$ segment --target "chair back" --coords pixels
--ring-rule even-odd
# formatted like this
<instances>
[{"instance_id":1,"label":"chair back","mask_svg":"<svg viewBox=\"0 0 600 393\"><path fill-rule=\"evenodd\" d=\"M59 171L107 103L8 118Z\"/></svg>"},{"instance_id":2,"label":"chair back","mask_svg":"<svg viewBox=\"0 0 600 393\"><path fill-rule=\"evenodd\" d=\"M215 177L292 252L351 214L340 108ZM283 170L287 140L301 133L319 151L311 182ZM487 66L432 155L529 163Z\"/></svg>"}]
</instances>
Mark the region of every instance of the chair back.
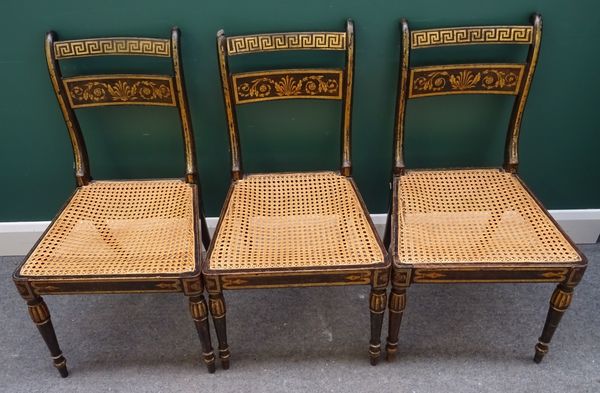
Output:
<instances>
[{"instance_id":1,"label":"chair back","mask_svg":"<svg viewBox=\"0 0 600 393\"><path fill-rule=\"evenodd\" d=\"M341 124L342 143L341 152L341 173L348 177L351 172L351 156L350 152L352 92L354 65L354 28L352 20L347 20L345 32L294 32L244 35L227 37L222 30L217 33L217 47L223 93L227 117L232 167L231 171L233 180L239 179L243 176L240 141L236 112L236 106L273 100L304 99L337 100L342 103L343 109ZM306 68L264 70L236 73L230 73L228 59L232 56L278 51L293 51L296 50L337 51L345 52L345 65L344 69Z\"/></svg>"},{"instance_id":2,"label":"chair back","mask_svg":"<svg viewBox=\"0 0 600 393\"><path fill-rule=\"evenodd\" d=\"M180 50L180 31L175 27L171 33L171 37L166 39L129 37L98 38L65 40L59 41L55 32L49 32L46 36L45 48L47 64L53 87L66 123L74 153L76 177L78 186L88 184L91 179L88 156L82 132L75 112L81 108L99 107L118 105L138 105L174 107L178 109L181 122L184 145L186 170L185 178L188 183L197 183L197 172L194 139L184 81ZM173 75L125 74L80 75L64 77L61 71L61 61L93 56L142 56L171 58Z\"/></svg>"},{"instance_id":3,"label":"chair back","mask_svg":"<svg viewBox=\"0 0 600 393\"><path fill-rule=\"evenodd\" d=\"M410 31L406 20L401 20L402 40L402 54L399 80L394 139L394 174L401 174L404 170L404 136L406 105L408 99L445 95L470 94L495 94L516 96L509 125L506 140L504 168L511 172L516 172L518 164L518 143L523 113L539 55L542 29L542 20L540 15L534 14L530 25L449 27ZM411 51L429 48L462 45L489 45L492 44L529 45L528 57L524 63L483 63L410 66Z\"/></svg>"}]
</instances>

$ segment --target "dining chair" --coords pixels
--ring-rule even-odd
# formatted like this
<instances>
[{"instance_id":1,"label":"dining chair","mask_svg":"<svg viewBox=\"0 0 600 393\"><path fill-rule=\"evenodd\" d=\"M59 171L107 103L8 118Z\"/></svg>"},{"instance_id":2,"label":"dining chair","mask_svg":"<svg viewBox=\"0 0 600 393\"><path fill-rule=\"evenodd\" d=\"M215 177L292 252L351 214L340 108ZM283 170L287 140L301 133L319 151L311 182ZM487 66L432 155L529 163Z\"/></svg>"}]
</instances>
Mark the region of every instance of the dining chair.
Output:
<instances>
[{"instance_id":1,"label":"dining chair","mask_svg":"<svg viewBox=\"0 0 600 393\"><path fill-rule=\"evenodd\" d=\"M223 290L269 288L356 285L370 285L371 338L369 351L371 363L375 365L380 355L380 338L389 274L387 256L351 175L351 121L354 65L354 24L348 19L345 31L329 32L295 32L226 36L222 30L217 33L217 48L231 152L231 183L203 269L206 287L209 294L209 304L219 343L219 355L224 369L229 367L230 354L227 338ZM315 99L340 101L342 108L341 131L341 167L339 171L245 174L242 169L241 146L236 115L237 106L282 99ZM277 69L231 73L228 60L233 56L252 55L264 52L295 50L310 51L337 51L345 53L344 69L326 68Z\"/></svg>"},{"instance_id":2,"label":"dining chair","mask_svg":"<svg viewBox=\"0 0 600 393\"><path fill-rule=\"evenodd\" d=\"M534 360L539 363L548 351L550 341L563 314L571 303L574 288L581 280L586 267L586 258L575 246L517 174L519 161L518 144L524 109L538 60L542 31L542 17L534 14L530 25L450 27L410 31L406 20L401 21L402 47L395 126L392 201L384 243L389 246L393 261L389 307L389 333L386 346L388 359L393 360L397 351L399 327L406 304L406 290L412 283L559 283L551 298L545 326L536 346ZM514 99L506 140L504 165L497 168L440 169L409 169L405 166L404 151L405 119L407 100L459 94L496 94L510 96ZM477 44L527 45L529 49L525 63L489 63L426 65L411 65L410 57L413 50Z\"/></svg>"},{"instance_id":3,"label":"dining chair","mask_svg":"<svg viewBox=\"0 0 600 393\"><path fill-rule=\"evenodd\" d=\"M204 247L208 248L210 240L200 203L194 139L184 83L180 51L180 31L173 27L171 37L166 39L127 37L58 40L54 31L46 34L45 51L51 82L64 118L73 149L76 189L20 266L16 269L13 278L20 295L27 301L29 313L50 350L53 362L62 377L68 376L65 358L60 349L47 306L41 295L136 293L164 293L181 292L189 298L189 308L202 345L203 359L210 373L215 371L215 360L210 340L207 305L203 295L204 290L201 278L201 237ZM92 180L87 151L76 113L78 109L102 107L111 105L139 105L177 108L181 122L184 150L185 174L184 178L140 180ZM119 74L63 76L60 63L85 57L116 56L146 56L169 59L172 64L173 75Z\"/></svg>"}]
</instances>

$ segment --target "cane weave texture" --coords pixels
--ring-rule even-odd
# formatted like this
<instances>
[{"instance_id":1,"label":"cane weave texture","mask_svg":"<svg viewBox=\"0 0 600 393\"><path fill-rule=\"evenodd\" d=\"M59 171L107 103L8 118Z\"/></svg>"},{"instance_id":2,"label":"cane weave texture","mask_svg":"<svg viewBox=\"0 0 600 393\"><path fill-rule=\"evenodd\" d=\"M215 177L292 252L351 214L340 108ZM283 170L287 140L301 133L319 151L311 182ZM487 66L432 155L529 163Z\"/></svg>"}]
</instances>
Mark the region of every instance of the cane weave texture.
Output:
<instances>
[{"instance_id":1,"label":"cane weave texture","mask_svg":"<svg viewBox=\"0 0 600 393\"><path fill-rule=\"evenodd\" d=\"M123 275L142 274L170 274L194 271L196 266L194 224L193 187L180 180L125 181L121 182L98 181L79 188L61 214L21 268L21 276Z\"/></svg>"},{"instance_id":2,"label":"cane weave texture","mask_svg":"<svg viewBox=\"0 0 600 393\"><path fill-rule=\"evenodd\" d=\"M471 170L411 171L400 177L398 193L398 255L400 263L409 263L520 262L574 262L582 260L579 255L514 175L500 170Z\"/></svg>"},{"instance_id":3,"label":"cane weave texture","mask_svg":"<svg viewBox=\"0 0 600 393\"><path fill-rule=\"evenodd\" d=\"M383 253L351 183L346 177L330 172L271 174L251 175L236 182L217 234L209 261L209 268L215 270L289 268L339 266L383 263Z\"/></svg>"}]
</instances>

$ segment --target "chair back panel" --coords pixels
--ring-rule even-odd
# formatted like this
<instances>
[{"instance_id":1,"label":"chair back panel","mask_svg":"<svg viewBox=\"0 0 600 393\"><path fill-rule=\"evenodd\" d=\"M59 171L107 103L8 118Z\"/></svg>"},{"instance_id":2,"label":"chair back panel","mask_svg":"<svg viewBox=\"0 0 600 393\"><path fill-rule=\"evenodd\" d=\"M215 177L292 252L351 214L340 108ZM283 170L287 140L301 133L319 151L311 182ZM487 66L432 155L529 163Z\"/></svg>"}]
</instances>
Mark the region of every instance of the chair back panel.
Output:
<instances>
[{"instance_id":1,"label":"chair back panel","mask_svg":"<svg viewBox=\"0 0 600 393\"><path fill-rule=\"evenodd\" d=\"M73 109L88 107L111 105L144 105L177 106L173 78L169 76L157 75L93 75L95 76L63 78L63 83L67 92L70 104Z\"/></svg>"},{"instance_id":2,"label":"chair back panel","mask_svg":"<svg viewBox=\"0 0 600 393\"><path fill-rule=\"evenodd\" d=\"M325 99L342 100L343 70L333 69L294 69L292 70L280 70L232 74L233 87L235 94L235 104L241 104L272 100L305 98L312 99Z\"/></svg>"},{"instance_id":3,"label":"chair back panel","mask_svg":"<svg viewBox=\"0 0 600 393\"><path fill-rule=\"evenodd\" d=\"M469 94L495 94L515 96L514 103L506 138L504 167L507 171L516 172L518 164L518 143L523 113L537 63L541 43L542 19L539 14L533 14L531 26L472 26L425 29L411 32L405 19L401 21L402 47L398 84L398 90L394 136L394 174L402 174L405 168L404 157L404 130L407 103L408 99L446 95ZM410 60L411 50L444 46L467 45L472 44L506 44L529 45L529 51L525 63L482 63L429 65L411 66Z\"/></svg>"},{"instance_id":4,"label":"chair back panel","mask_svg":"<svg viewBox=\"0 0 600 393\"><path fill-rule=\"evenodd\" d=\"M410 71L409 90L408 98L455 94L500 94L517 95L520 87L525 68L524 64L470 64L466 65L455 65L412 67Z\"/></svg>"},{"instance_id":5,"label":"chair back panel","mask_svg":"<svg viewBox=\"0 0 600 393\"><path fill-rule=\"evenodd\" d=\"M46 37L45 47L47 64L52 84L68 130L74 152L76 181L79 186L88 184L91 179L87 149L75 110L82 108L118 105L143 105L177 107L181 123L186 169L185 180L190 183L197 183L197 172L195 146L183 76L179 45L179 30L173 27L170 39L126 37L80 39L63 41L58 41L54 32L49 32ZM78 75L63 77L60 64L61 60L104 55L123 55L164 57L171 59L173 75L121 74L91 75Z\"/></svg>"},{"instance_id":6,"label":"chair back panel","mask_svg":"<svg viewBox=\"0 0 600 393\"><path fill-rule=\"evenodd\" d=\"M270 51L301 50L337 50L341 51L346 50L346 41L347 37L345 32L289 32L287 33L257 34L251 35L232 36L227 38L227 53L229 56Z\"/></svg>"},{"instance_id":7,"label":"chair back panel","mask_svg":"<svg viewBox=\"0 0 600 393\"><path fill-rule=\"evenodd\" d=\"M411 49L416 49L429 47L444 46L479 44L531 44L533 39L533 26L473 26L469 27L437 28L420 30L411 32Z\"/></svg>"},{"instance_id":8,"label":"chair back panel","mask_svg":"<svg viewBox=\"0 0 600 393\"><path fill-rule=\"evenodd\" d=\"M222 87L227 119L231 157L231 174L234 181L243 177L239 134L236 107L243 104L286 99L305 99L338 100L342 102L341 137L341 173L348 177L351 172L351 117L354 63L354 26L352 20L347 20L345 32L301 32L260 34L226 37L222 30L217 33L217 48ZM329 50L345 52L345 65L343 69L326 68L279 69L273 70L253 70L249 72L231 73L229 67L229 56L273 51L288 51L290 50Z\"/></svg>"},{"instance_id":9,"label":"chair back panel","mask_svg":"<svg viewBox=\"0 0 600 393\"><path fill-rule=\"evenodd\" d=\"M138 55L160 57L171 57L171 42L167 39L141 38L117 37L112 38L85 39L75 40L67 40L54 43L55 58L61 60L70 58L109 55Z\"/></svg>"}]
</instances>

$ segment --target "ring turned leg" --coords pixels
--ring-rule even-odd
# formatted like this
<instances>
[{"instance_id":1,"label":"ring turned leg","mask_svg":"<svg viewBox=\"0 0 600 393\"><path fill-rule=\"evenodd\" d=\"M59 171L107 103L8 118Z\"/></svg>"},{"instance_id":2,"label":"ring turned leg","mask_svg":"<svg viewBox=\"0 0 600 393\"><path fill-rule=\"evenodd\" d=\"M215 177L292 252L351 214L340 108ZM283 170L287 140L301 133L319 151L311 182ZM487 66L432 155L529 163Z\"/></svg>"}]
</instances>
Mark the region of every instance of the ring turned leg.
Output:
<instances>
[{"instance_id":1,"label":"ring turned leg","mask_svg":"<svg viewBox=\"0 0 600 393\"><path fill-rule=\"evenodd\" d=\"M230 363L230 351L227 343L226 322L226 309L224 299L222 293L213 293L209 294L209 298L210 310L217 335L219 346L219 356L221 363L223 369L229 369Z\"/></svg>"},{"instance_id":2,"label":"ring turned leg","mask_svg":"<svg viewBox=\"0 0 600 393\"><path fill-rule=\"evenodd\" d=\"M563 283L560 283L553 293L550 301L550 305L543 331L535 347L535 351L534 362L540 363L549 349L549 344L558 325L564 313L569 306L572 300L574 288Z\"/></svg>"},{"instance_id":3,"label":"ring turned leg","mask_svg":"<svg viewBox=\"0 0 600 393\"><path fill-rule=\"evenodd\" d=\"M215 357L211 343L210 332L209 330L207 305L203 295L193 296L189 298L189 309L195 324L201 342L203 353L203 360L207 367L209 373L215 373Z\"/></svg>"},{"instance_id":4,"label":"ring turned leg","mask_svg":"<svg viewBox=\"0 0 600 393\"><path fill-rule=\"evenodd\" d=\"M397 351L399 330L403 314L406 304L406 289L394 287L390 293L389 306L389 324L387 341L386 352L386 360L391 362L395 360Z\"/></svg>"},{"instance_id":5,"label":"ring turned leg","mask_svg":"<svg viewBox=\"0 0 600 393\"><path fill-rule=\"evenodd\" d=\"M27 302L28 306L28 310L31 318L36 325L50 352L53 360L53 363L62 377L64 378L68 376L68 371L66 365L66 361L59 346L51 320L48 308L44 301L40 296Z\"/></svg>"},{"instance_id":6,"label":"ring turned leg","mask_svg":"<svg viewBox=\"0 0 600 393\"><path fill-rule=\"evenodd\" d=\"M369 356L371 365L377 365L381 354L381 332L386 303L386 289L378 289L372 288L370 294L370 299L369 304L370 312L371 334L369 352Z\"/></svg>"}]
</instances>

